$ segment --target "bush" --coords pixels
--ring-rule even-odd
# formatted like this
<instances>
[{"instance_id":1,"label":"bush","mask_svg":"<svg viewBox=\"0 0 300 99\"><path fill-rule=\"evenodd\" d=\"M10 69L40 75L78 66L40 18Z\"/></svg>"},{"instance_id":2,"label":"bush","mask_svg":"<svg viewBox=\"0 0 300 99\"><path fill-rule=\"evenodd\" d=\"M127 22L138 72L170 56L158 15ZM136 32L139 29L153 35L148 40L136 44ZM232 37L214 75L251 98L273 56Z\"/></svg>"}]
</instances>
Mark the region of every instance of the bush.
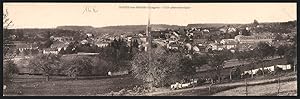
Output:
<instances>
[{"instance_id":1,"label":"bush","mask_svg":"<svg viewBox=\"0 0 300 99\"><path fill-rule=\"evenodd\" d=\"M285 71L281 68L277 67L275 67L275 69L274 73L277 74L284 72Z\"/></svg>"},{"instance_id":2,"label":"bush","mask_svg":"<svg viewBox=\"0 0 300 99\"><path fill-rule=\"evenodd\" d=\"M263 71L262 70L258 70L256 74L257 75L263 75ZM271 72L270 71L265 69L264 72L264 74L270 74Z\"/></svg>"},{"instance_id":3,"label":"bush","mask_svg":"<svg viewBox=\"0 0 300 99\"><path fill-rule=\"evenodd\" d=\"M15 63L12 61L4 61L3 66L3 84L6 85L10 83L13 76L13 74L17 74L18 72L18 70Z\"/></svg>"},{"instance_id":4,"label":"bush","mask_svg":"<svg viewBox=\"0 0 300 99\"><path fill-rule=\"evenodd\" d=\"M64 61L63 68L64 66L63 71L63 73L71 77L77 78L76 77L79 75L91 75L92 73L93 68L92 63L92 58L85 56L75 56L77 57L72 57L70 60Z\"/></svg>"}]
</instances>

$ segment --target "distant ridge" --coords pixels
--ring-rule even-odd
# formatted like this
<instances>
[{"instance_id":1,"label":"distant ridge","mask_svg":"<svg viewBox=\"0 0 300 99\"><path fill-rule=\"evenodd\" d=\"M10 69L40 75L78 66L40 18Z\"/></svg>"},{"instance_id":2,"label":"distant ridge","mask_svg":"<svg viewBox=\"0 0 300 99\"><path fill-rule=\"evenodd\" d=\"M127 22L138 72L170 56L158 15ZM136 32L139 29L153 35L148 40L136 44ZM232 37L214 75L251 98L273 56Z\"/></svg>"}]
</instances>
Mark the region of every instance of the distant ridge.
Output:
<instances>
[{"instance_id":1,"label":"distant ridge","mask_svg":"<svg viewBox=\"0 0 300 99\"><path fill-rule=\"evenodd\" d=\"M146 25L120 25L118 26L109 26L96 28L96 30L95 30L98 34L101 33L115 35L121 34L125 33L130 35L131 34L136 34L140 32L144 32L146 28ZM185 28L186 26L173 25L161 24L152 24L151 27L152 32L154 30L159 30L172 29Z\"/></svg>"},{"instance_id":2,"label":"distant ridge","mask_svg":"<svg viewBox=\"0 0 300 99\"><path fill-rule=\"evenodd\" d=\"M202 28L217 27L221 27L227 25L235 26L246 25L253 24L251 23L243 23L245 24L239 23L191 23L193 24L189 24L185 27L191 28L192 27ZM259 24L265 24L263 25L270 24L285 24L292 23L296 24L297 22L297 20L294 20L290 21L276 22L259 22Z\"/></svg>"},{"instance_id":3,"label":"distant ridge","mask_svg":"<svg viewBox=\"0 0 300 99\"><path fill-rule=\"evenodd\" d=\"M95 28L91 26L78 26L72 25L74 26L71 25L69 26L57 26L56 29L69 30L77 30L75 31L82 30L91 30Z\"/></svg>"},{"instance_id":4,"label":"distant ridge","mask_svg":"<svg viewBox=\"0 0 300 99\"><path fill-rule=\"evenodd\" d=\"M53 33L57 36L74 36L79 34L85 35L83 34L89 33L93 34L97 36L101 36L105 35L116 36L121 34L125 34L128 35L140 33L145 31L146 27L146 25L129 25L109 26L101 27L85 26L69 25L66 25L62 26L58 26L55 28L22 28L12 29L20 34L25 33L23 34L34 35L44 35L48 33L48 32ZM213 27L219 28L228 25L236 27L240 27L241 26L243 27L253 23L244 24L236 23L238 24L232 23L233 24L221 23L192 23L194 24L189 24L186 26L175 25L161 24L152 24L151 26L151 30L157 30L176 29L174 30L181 28L202 27L204 28ZM276 27L281 26L287 27L292 26L297 26L297 22L298 21L294 20L293 21L279 22L259 22L259 24L263 25L267 25Z\"/></svg>"},{"instance_id":5,"label":"distant ridge","mask_svg":"<svg viewBox=\"0 0 300 99\"><path fill-rule=\"evenodd\" d=\"M245 25L249 24L250 23L245 24L237 23L194 23L192 24L188 24L187 27L190 28L194 27L199 28L205 28L218 27L216 28L222 27L228 25L236 27L238 26Z\"/></svg>"}]
</instances>

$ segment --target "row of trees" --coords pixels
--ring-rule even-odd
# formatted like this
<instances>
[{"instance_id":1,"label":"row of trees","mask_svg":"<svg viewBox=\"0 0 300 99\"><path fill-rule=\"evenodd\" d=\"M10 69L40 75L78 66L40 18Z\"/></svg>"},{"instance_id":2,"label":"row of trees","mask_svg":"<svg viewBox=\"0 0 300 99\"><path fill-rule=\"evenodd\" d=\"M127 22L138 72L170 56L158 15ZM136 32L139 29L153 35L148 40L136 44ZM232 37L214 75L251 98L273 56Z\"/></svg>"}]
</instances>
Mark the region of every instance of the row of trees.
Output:
<instances>
[{"instance_id":1,"label":"row of trees","mask_svg":"<svg viewBox=\"0 0 300 99\"><path fill-rule=\"evenodd\" d=\"M78 75L105 75L109 71L130 70L130 62L134 54L138 52L138 46L137 42L133 42L131 47L127 46L127 43L123 39L119 39L112 42L108 46L101 48L97 47L97 46L90 43L85 44L81 44L78 42L74 42L70 43L66 50L61 50L58 55L54 54L40 54L36 56L30 60L29 65L32 74L37 73L45 75L48 81L50 75L67 75L76 79ZM85 56L67 55L64 57L61 55L66 54L73 54L78 52L99 53L99 55L91 57L92 56Z\"/></svg>"},{"instance_id":2,"label":"row of trees","mask_svg":"<svg viewBox=\"0 0 300 99\"><path fill-rule=\"evenodd\" d=\"M137 78L144 80L147 83L152 87L154 86L159 87L169 85L178 81L195 78L194 77L196 73L195 67L201 66L205 64L208 64L217 70L221 70L223 62L227 59L225 55L220 53L216 53L213 55L205 54L207 55L202 55L196 54L192 55L188 55L178 52L170 51L167 49L163 47L157 47L159 48L151 49L150 51L138 53L139 54L135 55L131 63L132 63L132 67L133 75Z\"/></svg>"},{"instance_id":3,"label":"row of trees","mask_svg":"<svg viewBox=\"0 0 300 99\"><path fill-rule=\"evenodd\" d=\"M211 68L215 70L217 75L214 79L221 82L221 72L224 66L225 60L236 59L242 60L246 59L250 59L255 61L255 63L261 63L264 58L276 55L279 55L288 59L288 62L290 57L294 57L290 59L291 60L295 58L295 51L296 51L294 46L285 46L283 45L276 48L265 43L259 43L255 49L251 51L242 52L236 51L238 52L232 52L228 50L220 51L214 51L210 53L203 55L197 54L193 54L185 55L184 53L178 52L170 51L162 47L159 47L147 52L143 52L139 53L133 57L132 64L132 71L136 78L142 79L146 82L153 86L165 86L180 80L185 79L193 78L195 74L195 66L202 66L207 63ZM240 78L241 71L237 68L233 73L233 77ZM265 74L263 70L262 72L263 76Z\"/></svg>"},{"instance_id":4,"label":"row of trees","mask_svg":"<svg viewBox=\"0 0 300 99\"><path fill-rule=\"evenodd\" d=\"M101 48L100 47L99 56L97 57L102 57L105 61L109 62L113 68L111 71L128 70L130 69L130 61L132 61L134 55L140 52L138 47L139 45L137 41L132 41L130 44L130 46L128 46L126 41L123 39L114 39L108 46Z\"/></svg>"},{"instance_id":5,"label":"row of trees","mask_svg":"<svg viewBox=\"0 0 300 99\"><path fill-rule=\"evenodd\" d=\"M113 68L104 60L96 57L88 56L78 56L74 55L68 56L63 57L63 56L55 54L40 54L35 56L29 61L29 65L28 66L30 70L30 73L35 74L42 74L45 76L47 81L48 81L50 76L53 75L66 75L73 78L77 79L78 74L79 75L106 75L110 68Z\"/></svg>"},{"instance_id":6,"label":"row of trees","mask_svg":"<svg viewBox=\"0 0 300 99\"><path fill-rule=\"evenodd\" d=\"M180 61L182 57L183 56L179 54L181 53L169 53L164 49L160 47L159 48L153 49L150 50L150 51L139 53L135 56L134 57L132 63L132 70L135 77L143 80L148 83L150 83L150 86L163 86L172 80L176 80L182 76L178 74L180 69Z\"/></svg>"}]
</instances>

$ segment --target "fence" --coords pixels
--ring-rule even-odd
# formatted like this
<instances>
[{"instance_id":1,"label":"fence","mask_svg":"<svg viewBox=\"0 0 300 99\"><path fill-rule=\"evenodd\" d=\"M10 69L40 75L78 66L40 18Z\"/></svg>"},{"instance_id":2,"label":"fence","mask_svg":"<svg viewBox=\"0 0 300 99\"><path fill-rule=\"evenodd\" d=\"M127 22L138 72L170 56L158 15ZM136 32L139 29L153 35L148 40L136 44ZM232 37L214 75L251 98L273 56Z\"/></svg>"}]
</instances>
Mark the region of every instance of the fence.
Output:
<instances>
[{"instance_id":1,"label":"fence","mask_svg":"<svg viewBox=\"0 0 300 99\"><path fill-rule=\"evenodd\" d=\"M249 88L247 79L245 79L245 95L248 96L249 94L248 88L249 90ZM277 89L277 96L279 96L280 92L280 84L281 86L280 81L280 77L278 77L277 82L278 83L277 86L278 86Z\"/></svg>"}]
</instances>

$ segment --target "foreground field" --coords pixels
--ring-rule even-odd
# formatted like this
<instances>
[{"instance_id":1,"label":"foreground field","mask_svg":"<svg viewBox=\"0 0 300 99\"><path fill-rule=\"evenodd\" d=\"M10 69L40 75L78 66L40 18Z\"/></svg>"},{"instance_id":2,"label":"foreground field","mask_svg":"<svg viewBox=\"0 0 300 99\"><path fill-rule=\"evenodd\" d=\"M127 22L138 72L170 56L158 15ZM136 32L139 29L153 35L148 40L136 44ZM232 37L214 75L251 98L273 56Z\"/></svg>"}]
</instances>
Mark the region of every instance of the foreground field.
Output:
<instances>
[{"instance_id":1,"label":"foreground field","mask_svg":"<svg viewBox=\"0 0 300 99\"><path fill-rule=\"evenodd\" d=\"M245 83L243 80L241 81L232 82L230 83L226 83L214 85L211 87L211 91L209 93L208 86L206 85L193 88L184 89L176 90L171 90L173 91L167 90L158 92L150 93L149 93L145 95L152 96L210 96L212 95L221 96L225 95L226 97L226 94L218 94L227 91L231 92L230 90L237 88L241 88L241 89L237 91L241 92L241 94L239 94L245 96L245 86L244 88ZM251 90L253 86L257 86L252 89L255 89L259 87L263 88L262 89L266 87L277 92L277 87L274 87L274 85L277 86L277 79L279 79L275 76L270 77L266 76L264 77L258 77L249 81L248 84L250 89L251 87ZM289 74L284 74L280 75L283 89L281 91L283 96L289 96L285 94L287 93L291 93L297 86L295 85L297 81L296 73L287 73ZM271 93L273 92L269 93L259 92L264 90L254 90L249 93L253 92L262 93L264 94L258 94L261 95L275 96L278 94ZM232 91L233 95L231 96L238 96L240 95L236 95L236 91ZM287 82L291 82L293 83L284 84ZM273 87L276 89L271 89L269 88ZM231 93L227 93L228 96Z\"/></svg>"},{"instance_id":2,"label":"foreground field","mask_svg":"<svg viewBox=\"0 0 300 99\"><path fill-rule=\"evenodd\" d=\"M272 83L274 84L259 85L253 86L249 86L248 89L248 96L275 96L277 95L278 85L277 83ZM284 82L280 84L280 96L297 96L297 81L292 81L288 82ZM215 94L212 96L245 96L245 87L239 87L237 88L236 88L221 92Z\"/></svg>"},{"instance_id":3,"label":"foreground field","mask_svg":"<svg viewBox=\"0 0 300 99\"><path fill-rule=\"evenodd\" d=\"M6 90L3 91L4 95L24 95L28 96L33 95L41 95L45 96L54 95L56 96L65 95L77 96L82 95L88 95L95 96L93 95L105 96L113 91L114 92L118 92L121 90L131 90L135 86L142 84L140 80L136 79L129 75L125 76L113 77L94 76L94 77L89 76L87 77L79 77L78 80L71 79L67 77L58 76L56 77L52 77L50 81L45 81L45 78L41 76L34 76L18 75L13 81L12 85L9 85ZM230 95L235 96L245 96L244 80L243 80L226 83L218 84L212 86L210 93L208 90L208 85L199 86L192 88L183 89L177 90L170 90L170 87L164 88L156 88L155 92L145 93L141 93L137 95L150 96L211 96L209 95L218 96L226 96ZM277 96L277 80L279 76L282 82L281 87L281 91L280 95L285 96L296 95L297 81L296 73L287 73L275 76L271 76L257 77L253 79L249 79L248 85L249 95L254 96L260 95L267 96ZM128 96L132 96L129 93Z\"/></svg>"},{"instance_id":4,"label":"foreground field","mask_svg":"<svg viewBox=\"0 0 300 99\"><path fill-rule=\"evenodd\" d=\"M6 90L3 91L4 95L41 95L46 96L53 95L57 96L64 95L74 95L78 96L79 95L94 95L108 93L112 91L118 91L125 88L131 88L137 85L141 84L139 80L132 78L134 77L127 76L108 78L95 78L97 77L91 78L86 78L82 77L77 80L70 80L66 79L62 80L64 78L58 79L57 78L47 82L44 79L39 76L34 76L36 77L29 77L32 79L21 77L17 77L19 78L14 79L14 83L12 85L8 86Z\"/></svg>"}]
</instances>

